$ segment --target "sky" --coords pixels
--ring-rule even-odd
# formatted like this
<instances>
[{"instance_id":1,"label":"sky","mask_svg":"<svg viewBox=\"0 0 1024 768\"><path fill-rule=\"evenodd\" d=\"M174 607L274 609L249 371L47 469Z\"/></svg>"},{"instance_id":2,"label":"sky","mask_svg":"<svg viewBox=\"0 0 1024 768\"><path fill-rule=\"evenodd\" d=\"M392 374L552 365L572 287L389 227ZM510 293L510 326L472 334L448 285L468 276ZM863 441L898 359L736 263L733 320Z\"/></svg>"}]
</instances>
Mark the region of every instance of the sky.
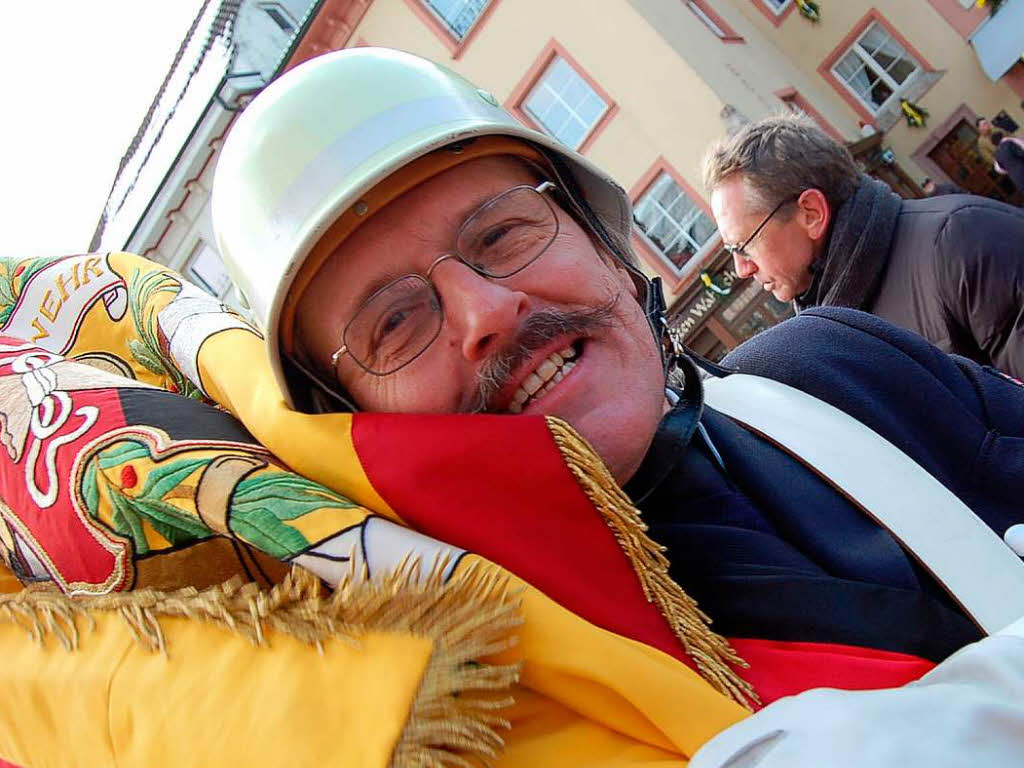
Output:
<instances>
[{"instance_id":1,"label":"sky","mask_svg":"<svg viewBox=\"0 0 1024 768\"><path fill-rule=\"evenodd\" d=\"M50 0L18 4L18 24L0 25L0 257L26 257L86 252L120 161L142 121L203 0Z\"/></svg>"}]
</instances>

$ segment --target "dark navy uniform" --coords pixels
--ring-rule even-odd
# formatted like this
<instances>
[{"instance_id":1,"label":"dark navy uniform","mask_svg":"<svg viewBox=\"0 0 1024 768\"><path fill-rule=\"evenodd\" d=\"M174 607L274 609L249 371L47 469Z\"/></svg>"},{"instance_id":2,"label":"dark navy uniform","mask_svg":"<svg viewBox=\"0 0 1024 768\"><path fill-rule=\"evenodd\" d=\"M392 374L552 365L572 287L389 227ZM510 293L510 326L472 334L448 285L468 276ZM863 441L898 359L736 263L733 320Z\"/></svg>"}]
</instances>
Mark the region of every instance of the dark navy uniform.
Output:
<instances>
[{"instance_id":1,"label":"dark navy uniform","mask_svg":"<svg viewBox=\"0 0 1024 768\"><path fill-rule=\"evenodd\" d=\"M625 489L641 508L655 540L668 547L672 575L714 619L716 629L727 636L842 644L909 654L938 662L981 634L935 581L881 528L795 459L716 412L684 397L663 421L643 465ZM1024 523L1024 386L1003 374L963 358L946 355L920 337L867 314L847 309L818 307L761 334L733 351L722 364L731 370L768 377L797 388L839 408L892 442L952 491L1002 537L1009 526Z\"/></svg>"}]
</instances>

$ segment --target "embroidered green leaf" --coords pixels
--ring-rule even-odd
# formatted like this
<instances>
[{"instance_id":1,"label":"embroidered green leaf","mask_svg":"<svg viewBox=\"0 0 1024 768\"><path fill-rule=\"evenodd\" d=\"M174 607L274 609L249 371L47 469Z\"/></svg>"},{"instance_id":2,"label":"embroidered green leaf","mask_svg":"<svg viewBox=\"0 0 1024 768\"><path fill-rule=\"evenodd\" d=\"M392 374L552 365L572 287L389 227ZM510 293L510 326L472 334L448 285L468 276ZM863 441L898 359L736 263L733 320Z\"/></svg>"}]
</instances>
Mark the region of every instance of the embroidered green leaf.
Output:
<instances>
[{"instance_id":1,"label":"embroidered green leaf","mask_svg":"<svg viewBox=\"0 0 1024 768\"><path fill-rule=\"evenodd\" d=\"M309 547L309 542L301 532L283 523L273 511L264 507L255 507L237 511L233 506L230 521L231 530L238 536L264 552L279 559L286 559Z\"/></svg>"},{"instance_id":2,"label":"embroidered green leaf","mask_svg":"<svg viewBox=\"0 0 1024 768\"><path fill-rule=\"evenodd\" d=\"M103 451L98 458L98 464L101 469L107 469L140 458L148 457L150 454L147 446L133 440L125 440Z\"/></svg>"},{"instance_id":3,"label":"embroidered green leaf","mask_svg":"<svg viewBox=\"0 0 1024 768\"><path fill-rule=\"evenodd\" d=\"M98 516L99 500L99 494L97 484L97 469L95 461L89 461L83 473L80 488L81 494L90 516L94 517Z\"/></svg>"},{"instance_id":4,"label":"embroidered green leaf","mask_svg":"<svg viewBox=\"0 0 1024 768\"><path fill-rule=\"evenodd\" d=\"M136 339L128 339L128 345L129 349L135 359L144 367L151 372L157 375L165 376L167 372L159 358L152 353L147 345Z\"/></svg>"},{"instance_id":5,"label":"embroidered green leaf","mask_svg":"<svg viewBox=\"0 0 1024 768\"><path fill-rule=\"evenodd\" d=\"M0 303L5 311L13 307L16 301L14 293L12 280L9 273L0 277Z\"/></svg>"},{"instance_id":6,"label":"embroidered green leaf","mask_svg":"<svg viewBox=\"0 0 1024 768\"><path fill-rule=\"evenodd\" d=\"M287 472L277 472L252 476L242 480L236 488L232 500L232 510L247 510L257 507L269 507L280 520L291 520L325 507L333 507L347 509L357 506L350 500L311 480Z\"/></svg>"},{"instance_id":7,"label":"embroidered green leaf","mask_svg":"<svg viewBox=\"0 0 1024 768\"><path fill-rule=\"evenodd\" d=\"M57 260L52 257L46 257L17 261L13 259L4 259L7 269L7 273L0 281L3 285L0 289L0 303L4 304L0 312L0 325L6 323L16 304L21 291L15 290L14 283L18 280L19 286L23 287L28 279L38 271ZM21 269L20 273L15 278L14 271Z\"/></svg>"},{"instance_id":8,"label":"embroidered green leaf","mask_svg":"<svg viewBox=\"0 0 1024 768\"><path fill-rule=\"evenodd\" d=\"M211 537L213 533L201 520L185 511L165 501L136 497L126 497L126 501L152 526L154 530L175 546L199 539Z\"/></svg>"},{"instance_id":9,"label":"embroidered green leaf","mask_svg":"<svg viewBox=\"0 0 1024 768\"><path fill-rule=\"evenodd\" d=\"M131 539L137 555L142 555L148 553L149 545L146 539L141 521L136 512L127 501L126 497L113 487L108 486L109 494L112 504L112 520L115 530Z\"/></svg>"},{"instance_id":10,"label":"embroidered green leaf","mask_svg":"<svg viewBox=\"0 0 1024 768\"><path fill-rule=\"evenodd\" d=\"M182 459L153 467L148 473L144 487L136 496L154 499L162 499L166 494L179 485L198 469L209 464L211 459Z\"/></svg>"}]
</instances>

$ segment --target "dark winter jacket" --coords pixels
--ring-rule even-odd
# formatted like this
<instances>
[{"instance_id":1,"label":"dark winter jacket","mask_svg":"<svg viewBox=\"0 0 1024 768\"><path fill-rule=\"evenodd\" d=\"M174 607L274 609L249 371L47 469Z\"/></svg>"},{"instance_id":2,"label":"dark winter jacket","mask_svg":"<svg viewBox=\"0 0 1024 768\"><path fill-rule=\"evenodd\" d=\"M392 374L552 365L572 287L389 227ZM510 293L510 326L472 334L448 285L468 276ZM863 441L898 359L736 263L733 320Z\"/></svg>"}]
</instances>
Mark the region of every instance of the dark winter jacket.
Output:
<instances>
[{"instance_id":1,"label":"dark winter jacket","mask_svg":"<svg viewBox=\"0 0 1024 768\"><path fill-rule=\"evenodd\" d=\"M855 194L837 209L824 257L814 266L815 278L810 289L796 300L798 309L814 306L844 306L864 310L924 336L942 349L994 366L1019 378L1024 376L1024 210L979 196L953 195L903 201L883 184L865 175Z\"/></svg>"},{"instance_id":2,"label":"dark winter jacket","mask_svg":"<svg viewBox=\"0 0 1024 768\"><path fill-rule=\"evenodd\" d=\"M997 147L995 153L996 170L1009 176L1018 189L1024 189L1024 140L1008 137L1003 139Z\"/></svg>"},{"instance_id":3,"label":"dark winter jacket","mask_svg":"<svg viewBox=\"0 0 1024 768\"><path fill-rule=\"evenodd\" d=\"M654 539L667 548L673 578L713 617L715 629L731 637L858 647L939 661L978 636L978 630L889 534L798 461L710 408L704 408L696 432L689 421L700 398L691 396L665 416L644 463L625 488L641 509ZM739 346L722 363L731 369L779 380L840 408L892 442L952 491L1000 536L1024 518L1024 387L990 368L941 353L921 338L864 313L844 309L811 309Z\"/></svg>"}]
</instances>

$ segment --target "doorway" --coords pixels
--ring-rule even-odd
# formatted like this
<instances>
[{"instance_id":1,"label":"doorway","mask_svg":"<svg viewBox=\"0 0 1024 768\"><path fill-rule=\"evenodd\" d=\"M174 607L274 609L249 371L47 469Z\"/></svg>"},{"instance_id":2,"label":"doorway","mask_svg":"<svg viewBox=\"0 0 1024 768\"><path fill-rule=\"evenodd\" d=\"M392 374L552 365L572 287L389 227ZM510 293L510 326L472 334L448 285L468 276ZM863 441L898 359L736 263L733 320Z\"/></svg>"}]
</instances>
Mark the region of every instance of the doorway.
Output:
<instances>
[{"instance_id":1,"label":"doorway","mask_svg":"<svg viewBox=\"0 0 1024 768\"><path fill-rule=\"evenodd\" d=\"M1018 206L1024 205L1024 191L1016 189L1012 181L1004 175L998 174L993 168L983 149L979 148L979 141L989 141L981 137L975 127L962 118L928 153L928 157L935 163L958 185L970 193L989 197Z\"/></svg>"}]
</instances>

